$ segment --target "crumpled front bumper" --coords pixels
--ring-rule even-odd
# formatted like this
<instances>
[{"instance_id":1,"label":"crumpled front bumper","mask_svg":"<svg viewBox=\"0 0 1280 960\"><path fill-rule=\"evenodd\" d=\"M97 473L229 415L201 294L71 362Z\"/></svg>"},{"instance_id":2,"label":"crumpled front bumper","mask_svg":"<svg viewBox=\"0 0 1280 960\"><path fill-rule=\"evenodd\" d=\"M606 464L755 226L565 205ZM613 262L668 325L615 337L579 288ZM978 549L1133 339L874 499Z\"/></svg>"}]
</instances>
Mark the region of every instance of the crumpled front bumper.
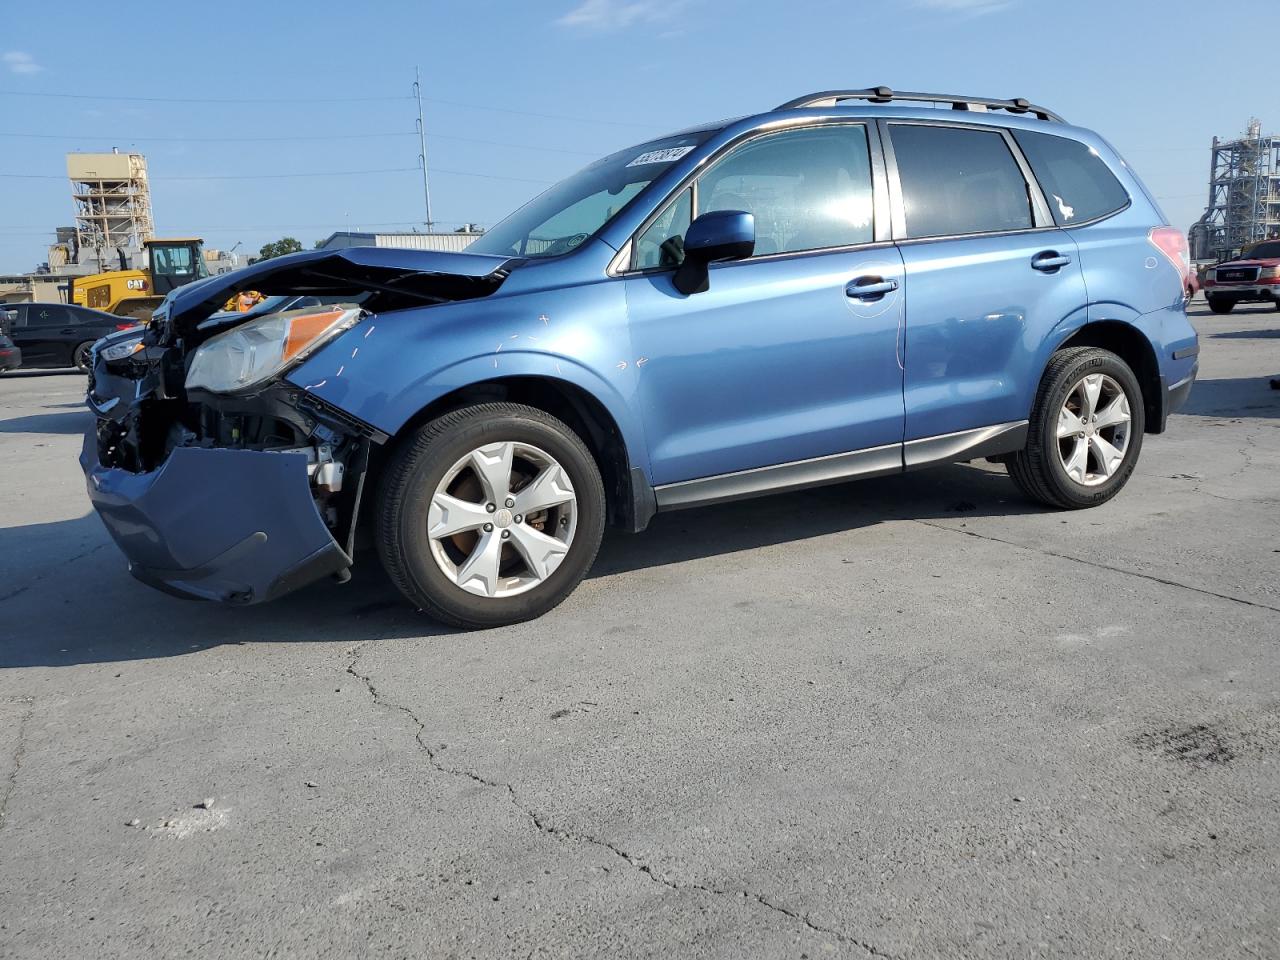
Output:
<instances>
[{"instance_id":1,"label":"crumpled front bumper","mask_svg":"<svg viewBox=\"0 0 1280 960\"><path fill-rule=\"evenodd\" d=\"M322 520L311 495L305 453L177 447L155 471L141 474L104 466L98 460L96 434L89 431L80 457L91 502L129 563L130 572L141 581L176 596L244 604L270 600L320 578L347 569L352 562Z\"/></svg>"}]
</instances>

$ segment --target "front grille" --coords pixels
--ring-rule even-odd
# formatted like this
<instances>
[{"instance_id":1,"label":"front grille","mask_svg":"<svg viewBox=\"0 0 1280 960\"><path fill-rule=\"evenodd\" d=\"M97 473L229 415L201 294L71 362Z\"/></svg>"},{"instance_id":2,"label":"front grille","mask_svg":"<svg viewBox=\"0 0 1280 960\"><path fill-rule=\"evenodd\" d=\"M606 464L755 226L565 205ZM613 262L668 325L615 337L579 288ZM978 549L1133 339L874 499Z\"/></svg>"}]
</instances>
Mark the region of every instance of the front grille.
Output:
<instances>
[{"instance_id":1,"label":"front grille","mask_svg":"<svg viewBox=\"0 0 1280 960\"><path fill-rule=\"evenodd\" d=\"M1219 282L1230 283L1251 283L1257 280L1259 272L1259 267L1241 267L1237 268L1219 268L1216 272L1216 278Z\"/></svg>"}]
</instances>

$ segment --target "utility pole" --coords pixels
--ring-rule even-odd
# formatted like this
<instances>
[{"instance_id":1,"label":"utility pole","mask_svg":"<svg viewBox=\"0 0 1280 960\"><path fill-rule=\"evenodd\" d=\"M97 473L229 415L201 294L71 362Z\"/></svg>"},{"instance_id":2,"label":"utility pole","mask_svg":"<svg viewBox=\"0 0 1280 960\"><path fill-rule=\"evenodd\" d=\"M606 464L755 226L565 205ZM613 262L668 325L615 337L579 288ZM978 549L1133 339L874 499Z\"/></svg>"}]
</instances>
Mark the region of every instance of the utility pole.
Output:
<instances>
[{"instance_id":1,"label":"utility pole","mask_svg":"<svg viewBox=\"0 0 1280 960\"><path fill-rule=\"evenodd\" d=\"M419 160L421 165L426 217L425 222L428 234L433 232L433 225L429 184L425 135L425 128L423 114L419 68L415 65L415 80L413 86L414 93L417 104L417 129L420 146Z\"/></svg>"}]
</instances>

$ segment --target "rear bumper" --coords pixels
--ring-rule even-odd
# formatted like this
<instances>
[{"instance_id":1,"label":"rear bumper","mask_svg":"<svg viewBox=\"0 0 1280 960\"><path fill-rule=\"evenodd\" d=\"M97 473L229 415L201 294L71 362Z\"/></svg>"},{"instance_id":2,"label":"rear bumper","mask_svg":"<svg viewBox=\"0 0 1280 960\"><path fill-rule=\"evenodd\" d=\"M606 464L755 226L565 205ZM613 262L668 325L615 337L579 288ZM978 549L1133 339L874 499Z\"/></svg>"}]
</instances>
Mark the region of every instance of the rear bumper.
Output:
<instances>
[{"instance_id":1,"label":"rear bumper","mask_svg":"<svg viewBox=\"0 0 1280 960\"><path fill-rule=\"evenodd\" d=\"M177 447L158 469L146 474L102 466L98 459L96 434L89 432L80 457L90 501L128 561L130 572L140 581L179 597L245 604L267 601L351 565L351 560L334 539L319 514L311 495L305 453Z\"/></svg>"},{"instance_id":2,"label":"rear bumper","mask_svg":"<svg viewBox=\"0 0 1280 960\"><path fill-rule=\"evenodd\" d=\"M16 347L0 349L0 371L5 371L20 368L22 361L21 349Z\"/></svg>"}]
</instances>

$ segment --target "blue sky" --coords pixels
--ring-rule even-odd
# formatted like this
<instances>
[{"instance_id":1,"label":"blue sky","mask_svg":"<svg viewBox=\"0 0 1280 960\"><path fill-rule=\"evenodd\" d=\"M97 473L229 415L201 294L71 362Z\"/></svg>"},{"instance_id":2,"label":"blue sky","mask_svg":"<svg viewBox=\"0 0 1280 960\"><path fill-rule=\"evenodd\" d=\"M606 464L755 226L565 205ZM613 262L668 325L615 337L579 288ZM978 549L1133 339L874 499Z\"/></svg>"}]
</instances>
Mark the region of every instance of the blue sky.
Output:
<instances>
[{"instance_id":1,"label":"blue sky","mask_svg":"<svg viewBox=\"0 0 1280 960\"><path fill-rule=\"evenodd\" d=\"M409 229L424 218L417 155L411 87L415 64L423 70L434 220L492 224L543 187L606 152L697 122L758 111L814 89L876 85L1029 98L1103 134L1124 153L1159 198L1173 224L1185 229L1204 209L1211 136L1235 137L1258 114L1267 131L1280 130L1280 104L1265 84L1235 81L1227 92L1204 46L1206 4L1187 0L791 0L786 4L756 0L560 0L464 2L387 0L134 5L111 34L101 2L44 4L10 0L0 38L0 272L27 270L44 260L54 227L73 221L63 155L68 150L139 150L148 156L158 234L203 236L211 246L256 251L264 242L291 234L307 245L337 229ZM1274 0L1233 0L1232 23L1262 22L1276 12ZM111 49L98 54L77 37L111 37Z\"/></svg>"}]
</instances>

